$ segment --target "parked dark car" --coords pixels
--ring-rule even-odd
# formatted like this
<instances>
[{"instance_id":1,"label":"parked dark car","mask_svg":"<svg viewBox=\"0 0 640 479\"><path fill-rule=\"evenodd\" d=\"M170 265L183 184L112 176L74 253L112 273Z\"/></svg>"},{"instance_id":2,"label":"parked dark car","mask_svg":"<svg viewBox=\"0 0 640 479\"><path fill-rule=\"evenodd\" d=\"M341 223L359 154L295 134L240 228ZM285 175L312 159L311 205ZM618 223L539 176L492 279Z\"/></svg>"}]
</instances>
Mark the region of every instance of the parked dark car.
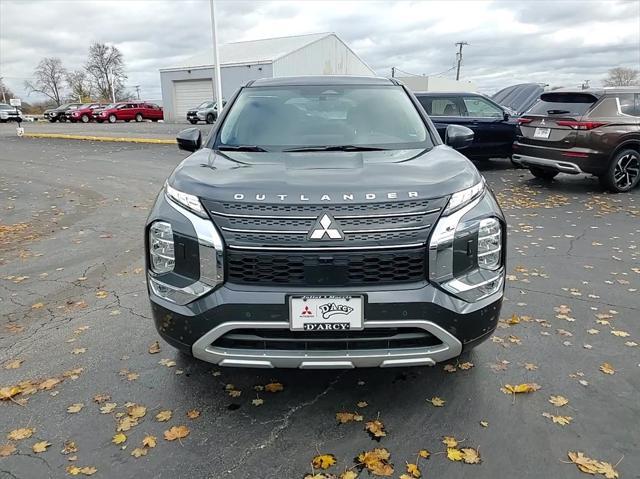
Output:
<instances>
[{"instance_id":1,"label":"parked dark car","mask_svg":"<svg viewBox=\"0 0 640 479\"><path fill-rule=\"evenodd\" d=\"M96 121L101 122L107 121L111 123L121 120L127 122L134 120L138 122L146 120L158 121L163 119L163 111L162 107L152 103L137 101L129 101L127 102L120 102L109 105L105 108L96 111L93 116Z\"/></svg>"},{"instance_id":2,"label":"parked dark car","mask_svg":"<svg viewBox=\"0 0 640 479\"><path fill-rule=\"evenodd\" d=\"M65 115L67 120L73 122L80 122L87 123L93 119L93 111L98 108L102 108L106 106L106 105L98 103L88 103L79 106L75 109L67 111Z\"/></svg>"},{"instance_id":3,"label":"parked dark car","mask_svg":"<svg viewBox=\"0 0 640 479\"><path fill-rule=\"evenodd\" d=\"M527 167L535 177L547 180L554 178L558 173L580 174L587 173L598 176L603 186L614 192L623 192L631 190L640 182L640 87L581 90L557 90L542 94L540 101L519 119L519 132L514 147L513 161Z\"/></svg>"},{"instance_id":4,"label":"parked dark car","mask_svg":"<svg viewBox=\"0 0 640 479\"><path fill-rule=\"evenodd\" d=\"M491 96L492 100L503 107L508 108L514 116L518 117L528 110L539 100L540 96L544 91L546 84L538 83L526 83L508 86Z\"/></svg>"},{"instance_id":5,"label":"parked dark car","mask_svg":"<svg viewBox=\"0 0 640 479\"><path fill-rule=\"evenodd\" d=\"M44 115L45 119L49 120L50 122L54 122L58 121L63 122L68 120L66 115L68 111L75 109L82 105L81 103L67 103L54 108L45 110Z\"/></svg>"},{"instance_id":6,"label":"parked dark car","mask_svg":"<svg viewBox=\"0 0 640 479\"><path fill-rule=\"evenodd\" d=\"M443 141L448 125L455 124L470 128L474 133L474 141L462 151L468 158L478 160L511 156L513 142L515 138L517 124L516 119L511 117L508 111L485 96L477 93L459 92L419 92L415 95L433 122Z\"/></svg>"},{"instance_id":7,"label":"parked dark car","mask_svg":"<svg viewBox=\"0 0 640 479\"><path fill-rule=\"evenodd\" d=\"M506 219L482 176L467 158L453 149L469 145L474 134L467 127L448 125L445 145L412 93L394 79L348 76L307 76L255 80L242 87L230 101L204 142L200 129L192 127L178 134L178 147L192 153L170 175L150 211L145 230L147 281L152 313L159 334L172 345L197 358L224 366L256 367L329 368L425 366L452 359L490 337L498 322L505 287Z\"/></svg>"}]
</instances>

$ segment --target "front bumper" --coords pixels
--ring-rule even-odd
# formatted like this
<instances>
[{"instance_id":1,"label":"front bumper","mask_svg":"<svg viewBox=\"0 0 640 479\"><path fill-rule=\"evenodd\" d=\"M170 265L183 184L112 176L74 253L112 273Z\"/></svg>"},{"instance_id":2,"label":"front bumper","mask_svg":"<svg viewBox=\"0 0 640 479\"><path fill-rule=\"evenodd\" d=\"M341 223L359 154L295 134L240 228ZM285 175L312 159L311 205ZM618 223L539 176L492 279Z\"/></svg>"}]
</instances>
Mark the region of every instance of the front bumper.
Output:
<instances>
[{"instance_id":1,"label":"front bumper","mask_svg":"<svg viewBox=\"0 0 640 479\"><path fill-rule=\"evenodd\" d=\"M341 290L322 291L251 288L227 284L199 300L184 306L178 306L150 293L152 312L156 327L161 336L172 345L200 359L224 366L307 368L339 368L431 365L459 356L465 347L471 347L488 338L497 326L502 302L502 290L477 303L467 303L451 296L425 282L400 289L370 289L366 293L364 330L380 328L418 328L426 331L439 340L439 344L415 348L339 350L294 350L240 349L218 346L215 342L230 331L245 329L273 329L289 331L288 294L363 294L363 291Z\"/></svg>"}]
</instances>

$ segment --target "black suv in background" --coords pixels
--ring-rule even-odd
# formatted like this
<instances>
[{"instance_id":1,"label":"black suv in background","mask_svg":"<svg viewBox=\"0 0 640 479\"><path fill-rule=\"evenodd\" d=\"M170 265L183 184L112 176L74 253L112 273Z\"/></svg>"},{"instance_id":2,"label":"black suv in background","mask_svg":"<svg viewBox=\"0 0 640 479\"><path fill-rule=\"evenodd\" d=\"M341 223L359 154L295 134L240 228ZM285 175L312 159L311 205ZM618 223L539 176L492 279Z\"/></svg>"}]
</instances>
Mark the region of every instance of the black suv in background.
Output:
<instances>
[{"instance_id":1,"label":"black suv in background","mask_svg":"<svg viewBox=\"0 0 640 479\"><path fill-rule=\"evenodd\" d=\"M57 121L64 122L68 120L66 115L69 111L79 107L83 104L81 103L67 103L52 109L48 109L44 111L44 118L51 122L55 122Z\"/></svg>"},{"instance_id":2,"label":"black suv in background","mask_svg":"<svg viewBox=\"0 0 640 479\"><path fill-rule=\"evenodd\" d=\"M418 92L414 94L433 122L441 137L444 140L447 127L452 124L468 127L474 132L474 141L462 151L468 158L476 160L505 157L510 157L512 152L512 145L515 138L517 124L515 118L511 118L510 112L482 94L463 92Z\"/></svg>"},{"instance_id":3,"label":"black suv in background","mask_svg":"<svg viewBox=\"0 0 640 479\"><path fill-rule=\"evenodd\" d=\"M586 173L598 176L603 186L614 192L629 191L640 183L640 86L583 90L556 90L542 94L539 102L519 119L519 132L514 147L513 161L526 167L538 178L550 180L560 173L577 174Z\"/></svg>"},{"instance_id":4,"label":"black suv in background","mask_svg":"<svg viewBox=\"0 0 640 479\"><path fill-rule=\"evenodd\" d=\"M496 327L502 303L505 273L506 219L474 164L450 147L464 147L474 135L467 127L448 125L445 145L413 95L396 80L370 77L312 77L259 79L240 89L221 114L203 146L200 129L192 128L178 134L178 147L194 152L173 171L156 199L145 228L147 283L155 325L164 340L197 358L224 366L316 368L380 367L426 365L448 360L488 338Z\"/></svg>"}]
</instances>

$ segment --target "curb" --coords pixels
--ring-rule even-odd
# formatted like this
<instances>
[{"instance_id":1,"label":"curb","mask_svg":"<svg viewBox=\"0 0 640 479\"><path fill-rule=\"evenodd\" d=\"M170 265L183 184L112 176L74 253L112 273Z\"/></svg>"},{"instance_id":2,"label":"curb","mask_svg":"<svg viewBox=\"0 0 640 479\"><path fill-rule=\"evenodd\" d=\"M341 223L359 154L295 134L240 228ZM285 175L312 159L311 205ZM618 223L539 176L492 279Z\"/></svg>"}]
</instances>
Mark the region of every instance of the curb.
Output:
<instances>
[{"instance_id":1,"label":"curb","mask_svg":"<svg viewBox=\"0 0 640 479\"><path fill-rule=\"evenodd\" d=\"M47 133L25 133L22 137L37 138L60 139L78 140L93 141L114 142L142 143L151 144L169 144L174 145L177 143L175 139L162 139L146 138L124 137L108 137L100 136L78 135Z\"/></svg>"}]
</instances>

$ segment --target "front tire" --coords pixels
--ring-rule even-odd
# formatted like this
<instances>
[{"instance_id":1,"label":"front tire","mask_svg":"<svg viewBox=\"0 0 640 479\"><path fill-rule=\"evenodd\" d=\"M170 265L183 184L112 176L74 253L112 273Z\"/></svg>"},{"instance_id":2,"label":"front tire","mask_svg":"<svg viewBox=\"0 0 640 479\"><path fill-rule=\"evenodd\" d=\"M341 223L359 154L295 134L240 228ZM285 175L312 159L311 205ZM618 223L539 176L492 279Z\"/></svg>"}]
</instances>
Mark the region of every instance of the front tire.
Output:
<instances>
[{"instance_id":1,"label":"front tire","mask_svg":"<svg viewBox=\"0 0 640 479\"><path fill-rule=\"evenodd\" d=\"M143 118L141 114L139 112L137 115L136 113L135 120L137 122L142 122Z\"/></svg>"},{"instance_id":2,"label":"front tire","mask_svg":"<svg viewBox=\"0 0 640 479\"><path fill-rule=\"evenodd\" d=\"M529 169L532 175L537 178L542 180L549 181L553 180L559 173L558 171L535 167L530 167Z\"/></svg>"},{"instance_id":3,"label":"front tire","mask_svg":"<svg viewBox=\"0 0 640 479\"><path fill-rule=\"evenodd\" d=\"M51 118L50 117L49 122L54 123L56 122L56 119L55 118Z\"/></svg>"},{"instance_id":4,"label":"front tire","mask_svg":"<svg viewBox=\"0 0 640 479\"><path fill-rule=\"evenodd\" d=\"M599 177L602 186L614 193L628 192L640 183L640 152L632 149L624 149L615 154L607 171Z\"/></svg>"},{"instance_id":5,"label":"front tire","mask_svg":"<svg viewBox=\"0 0 640 479\"><path fill-rule=\"evenodd\" d=\"M89 116L85 114L84 113L81 117L81 121L84 123L88 123L90 120Z\"/></svg>"},{"instance_id":6,"label":"front tire","mask_svg":"<svg viewBox=\"0 0 640 479\"><path fill-rule=\"evenodd\" d=\"M114 114L110 114L112 115L109 115L108 119L109 123L115 123L117 120L116 116Z\"/></svg>"},{"instance_id":7,"label":"front tire","mask_svg":"<svg viewBox=\"0 0 640 479\"><path fill-rule=\"evenodd\" d=\"M198 123L197 120L189 120L189 122L193 125L197 124Z\"/></svg>"},{"instance_id":8,"label":"front tire","mask_svg":"<svg viewBox=\"0 0 640 479\"><path fill-rule=\"evenodd\" d=\"M206 123L209 124L213 124L215 120L214 114L210 113L206 115Z\"/></svg>"}]
</instances>

